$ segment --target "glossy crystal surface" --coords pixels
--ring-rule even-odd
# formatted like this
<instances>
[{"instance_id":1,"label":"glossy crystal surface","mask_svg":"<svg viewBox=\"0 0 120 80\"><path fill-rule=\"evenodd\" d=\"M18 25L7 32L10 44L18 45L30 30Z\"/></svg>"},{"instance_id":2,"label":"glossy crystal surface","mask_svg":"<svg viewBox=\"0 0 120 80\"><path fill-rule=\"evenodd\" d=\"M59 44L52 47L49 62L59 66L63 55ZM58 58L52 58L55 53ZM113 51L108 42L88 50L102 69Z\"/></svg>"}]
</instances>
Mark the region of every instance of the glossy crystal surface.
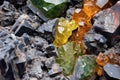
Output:
<instances>
[{"instance_id":1,"label":"glossy crystal surface","mask_svg":"<svg viewBox=\"0 0 120 80\"><path fill-rule=\"evenodd\" d=\"M60 18L58 24L56 28L56 32L55 39L53 43L56 47L62 46L63 44L67 43L68 39L72 34L72 31L78 28L78 24L75 23L77 22L73 21L75 20L69 21L64 18Z\"/></svg>"},{"instance_id":2,"label":"glossy crystal surface","mask_svg":"<svg viewBox=\"0 0 120 80\"><path fill-rule=\"evenodd\" d=\"M96 70L96 67L95 56L89 55L83 55L85 56L80 56L77 61L74 72L73 77L73 79L71 80L90 80L90 79L94 74Z\"/></svg>"},{"instance_id":3,"label":"glossy crystal surface","mask_svg":"<svg viewBox=\"0 0 120 80\"><path fill-rule=\"evenodd\" d=\"M58 57L56 58L56 62L60 64L59 65L63 68L63 73L64 75L68 75L72 74L74 68L75 62L76 64L76 60L80 54L81 56L82 54L82 52L80 46L73 42L67 42L66 44L58 48Z\"/></svg>"},{"instance_id":4,"label":"glossy crystal surface","mask_svg":"<svg viewBox=\"0 0 120 80\"><path fill-rule=\"evenodd\" d=\"M85 46L83 44L84 36L91 28L92 27L92 23L91 20L96 13L103 9L105 9L112 6L113 4L112 5L111 0L84 0L84 5L82 9L79 9L79 8L75 10L73 15L72 18L74 20L78 23L80 27L79 27L77 31L73 33L71 39L72 41L76 41L77 44L78 42L81 46Z\"/></svg>"},{"instance_id":5,"label":"glossy crystal surface","mask_svg":"<svg viewBox=\"0 0 120 80\"><path fill-rule=\"evenodd\" d=\"M54 18L60 16L64 11L67 6L67 4L65 4L69 1L67 0L30 0L35 7L46 17L49 18Z\"/></svg>"}]
</instances>

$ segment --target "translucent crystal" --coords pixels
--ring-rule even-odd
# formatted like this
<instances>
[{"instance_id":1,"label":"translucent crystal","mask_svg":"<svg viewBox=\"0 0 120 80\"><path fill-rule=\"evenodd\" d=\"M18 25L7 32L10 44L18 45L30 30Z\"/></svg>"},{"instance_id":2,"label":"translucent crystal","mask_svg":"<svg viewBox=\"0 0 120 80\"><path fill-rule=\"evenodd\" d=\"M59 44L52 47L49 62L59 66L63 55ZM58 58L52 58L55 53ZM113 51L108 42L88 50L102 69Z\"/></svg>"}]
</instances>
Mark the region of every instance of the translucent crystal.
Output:
<instances>
[{"instance_id":1,"label":"translucent crystal","mask_svg":"<svg viewBox=\"0 0 120 80\"><path fill-rule=\"evenodd\" d=\"M64 11L67 6L66 3L69 1L67 0L30 0L32 3L40 12L41 13L46 17L49 18L54 18L61 15Z\"/></svg>"},{"instance_id":2,"label":"translucent crystal","mask_svg":"<svg viewBox=\"0 0 120 80\"><path fill-rule=\"evenodd\" d=\"M53 43L56 47L57 47L61 46L67 42L69 37L72 35L72 31L78 28L78 26L74 20L70 21L69 21L64 18L60 18L58 24L56 28L56 34L55 39Z\"/></svg>"},{"instance_id":3,"label":"translucent crystal","mask_svg":"<svg viewBox=\"0 0 120 80\"><path fill-rule=\"evenodd\" d=\"M99 54L96 59L97 64L101 66L103 66L108 63L109 59L110 58L106 57L108 56L102 53L99 53Z\"/></svg>"},{"instance_id":4,"label":"translucent crystal","mask_svg":"<svg viewBox=\"0 0 120 80\"><path fill-rule=\"evenodd\" d=\"M75 66L75 68L73 76L71 80L91 80L89 79L93 76L96 70L96 67L95 56L89 55L83 55L85 56L81 56L79 57ZM90 79L92 80L93 80L95 79Z\"/></svg>"},{"instance_id":5,"label":"translucent crystal","mask_svg":"<svg viewBox=\"0 0 120 80\"><path fill-rule=\"evenodd\" d=\"M80 54L81 56L82 54L82 50L81 52L80 46L73 42L69 42L64 45L58 48L58 57L56 58L56 62L60 64L59 65L63 68L63 73L64 75L68 75L72 74L74 68L75 62L76 64L76 60Z\"/></svg>"},{"instance_id":6,"label":"translucent crystal","mask_svg":"<svg viewBox=\"0 0 120 80\"><path fill-rule=\"evenodd\" d=\"M99 66L97 68L97 74L98 76L102 76L103 74L103 67Z\"/></svg>"},{"instance_id":7,"label":"translucent crystal","mask_svg":"<svg viewBox=\"0 0 120 80\"><path fill-rule=\"evenodd\" d=\"M81 46L85 46L83 44L84 35L89 31L92 26L91 20L94 15L99 11L106 8L110 7L114 4L111 3L111 0L84 0L84 5L82 9L76 9L72 17L72 19L76 21L79 25L80 26L77 31L78 32L74 32L71 38L70 39L70 40L75 41L81 45Z\"/></svg>"}]
</instances>

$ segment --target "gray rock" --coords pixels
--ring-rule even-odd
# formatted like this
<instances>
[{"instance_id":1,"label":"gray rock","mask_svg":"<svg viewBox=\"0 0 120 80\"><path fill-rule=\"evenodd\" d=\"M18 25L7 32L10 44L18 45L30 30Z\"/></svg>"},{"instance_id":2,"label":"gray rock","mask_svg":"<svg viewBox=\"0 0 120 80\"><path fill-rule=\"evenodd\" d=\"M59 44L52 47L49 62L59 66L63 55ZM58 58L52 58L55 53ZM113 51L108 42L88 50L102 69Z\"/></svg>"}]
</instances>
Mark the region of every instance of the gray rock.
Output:
<instances>
[{"instance_id":1,"label":"gray rock","mask_svg":"<svg viewBox=\"0 0 120 80\"><path fill-rule=\"evenodd\" d=\"M16 10L14 6L7 1L4 1L3 5L1 6L4 11L10 11L8 12L12 11L15 11Z\"/></svg>"},{"instance_id":2,"label":"gray rock","mask_svg":"<svg viewBox=\"0 0 120 80\"><path fill-rule=\"evenodd\" d=\"M102 11L101 11L96 14L95 15L93 19L94 19L94 23L93 26L96 26L102 28L106 31L112 33L116 30L119 25L120 19L120 17L118 17L120 13L119 9L120 7L119 6L120 2L119 4L120 1L118 1L115 5L108 9L106 9Z\"/></svg>"},{"instance_id":3,"label":"gray rock","mask_svg":"<svg viewBox=\"0 0 120 80\"><path fill-rule=\"evenodd\" d=\"M105 72L106 72L109 77L114 78L120 80L120 66L115 65L108 63L103 67Z\"/></svg>"},{"instance_id":4,"label":"gray rock","mask_svg":"<svg viewBox=\"0 0 120 80\"><path fill-rule=\"evenodd\" d=\"M55 58L53 57L48 58L45 62L45 66L48 68L46 69L51 69L53 64L55 63Z\"/></svg>"},{"instance_id":5,"label":"gray rock","mask_svg":"<svg viewBox=\"0 0 120 80\"><path fill-rule=\"evenodd\" d=\"M28 35L33 35L34 33L35 32L33 27L26 21L22 21L22 22L19 26L15 32L16 37L17 36L21 36L25 33L30 34Z\"/></svg>"},{"instance_id":6,"label":"gray rock","mask_svg":"<svg viewBox=\"0 0 120 80\"><path fill-rule=\"evenodd\" d=\"M34 76L39 79L43 77L43 72L41 68L42 64L40 60L41 59L35 59L33 62L32 66L28 71L28 72L30 76Z\"/></svg>"},{"instance_id":7,"label":"gray rock","mask_svg":"<svg viewBox=\"0 0 120 80\"><path fill-rule=\"evenodd\" d=\"M58 18L52 20L50 20L43 24L44 25L39 26L38 31L39 32L43 33L48 32L50 32L54 34L55 28L58 22Z\"/></svg>"},{"instance_id":8,"label":"gray rock","mask_svg":"<svg viewBox=\"0 0 120 80\"><path fill-rule=\"evenodd\" d=\"M72 20L72 16L74 12L75 8L73 6L71 9L70 7L67 11L66 16L67 20Z\"/></svg>"},{"instance_id":9,"label":"gray rock","mask_svg":"<svg viewBox=\"0 0 120 80\"><path fill-rule=\"evenodd\" d=\"M51 71L50 69L48 73L50 76L54 76L62 72L62 68L59 68L61 67L57 64L55 62L52 66Z\"/></svg>"},{"instance_id":10,"label":"gray rock","mask_svg":"<svg viewBox=\"0 0 120 80\"><path fill-rule=\"evenodd\" d=\"M29 35L25 33L24 33L22 37L23 37L24 41L24 42L26 45L30 45L31 44L31 40Z\"/></svg>"},{"instance_id":11,"label":"gray rock","mask_svg":"<svg viewBox=\"0 0 120 80\"><path fill-rule=\"evenodd\" d=\"M96 54L100 52L101 51L105 51L107 47L107 43L106 45L107 40L103 35L95 33L93 30L91 30L85 35L84 40L86 46L92 53Z\"/></svg>"}]
</instances>

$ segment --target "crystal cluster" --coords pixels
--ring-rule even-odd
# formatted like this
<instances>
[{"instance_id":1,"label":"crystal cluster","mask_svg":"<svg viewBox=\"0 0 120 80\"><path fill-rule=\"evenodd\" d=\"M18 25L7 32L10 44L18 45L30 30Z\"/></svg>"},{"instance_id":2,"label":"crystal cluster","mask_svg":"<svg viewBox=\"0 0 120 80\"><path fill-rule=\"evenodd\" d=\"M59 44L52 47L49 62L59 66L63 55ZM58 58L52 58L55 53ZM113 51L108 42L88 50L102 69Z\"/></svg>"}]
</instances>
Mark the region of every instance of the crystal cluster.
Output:
<instances>
[{"instance_id":1,"label":"crystal cluster","mask_svg":"<svg viewBox=\"0 0 120 80\"><path fill-rule=\"evenodd\" d=\"M54 18L60 16L64 11L67 6L66 3L69 1L67 0L30 0L34 6L38 9L39 9L39 10L45 17L50 18Z\"/></svg>"},{"instance_id":2,"label":"crystal cluster","mask_svg":"<svg viewBox=\"0 0 120 80\"><path fill-rule=\"evenodd\" d=\"M60 64L60 65L63 69L63 73L64 75L68 75L72 74L74 68L75 62L76 64L76 60L80 54L81 56L82 54L82 52L80 46L73 42L68 42L68 43L58 48L58 57L56 58L56 62Z\"/></svg>"},{"instance_id":3,"label":"crystal cluster","mask_svg":"<svg viewBox=\"0 0 120 80\"><path fill-rule=\"evenodd\" d=\"M74 72L73 76L71 80L88 80L93 76L95 71L96 71L96 67L95 56L83 55L85 56L80 56L77 61ZM90 79L93 80L95 79Z\"/></svg>"},{"instance_id":4,"label":"crystal cluster","mask_svg":"<svg viewBox=\"0 0 120 80\"><path fill-rule=\"evenodd\" d=\"M78 28L78 26L74 20L70 21L69 21L64 18L60 18L58 24L56 28L56 34L55 39L53 43L56 47L62 46L63 44L67 43L68 39L72 34L72 31Z\"/></svg>"},{"instance_id":5,"label":"crystal cluster","mask_svg":"<svg viewBox=\"0 0 120 80\"><path fill-rule=\"evenodd\" d=\"M90 30L91 26L92 28L91 18L93 18L94 14L101 10L109 7L113 5L111 2L111 0L107 1L109 0L84 0L84 4L83 9L79 9L79 8L75 10L74 15L73 13L72 19L74 20L78 23L80 27L79 27L77 32L74 32L71 38L72 41L76 41L76 42L81 44L82 46L83 44L84 35Z\"/></svg>"}]
</instances>

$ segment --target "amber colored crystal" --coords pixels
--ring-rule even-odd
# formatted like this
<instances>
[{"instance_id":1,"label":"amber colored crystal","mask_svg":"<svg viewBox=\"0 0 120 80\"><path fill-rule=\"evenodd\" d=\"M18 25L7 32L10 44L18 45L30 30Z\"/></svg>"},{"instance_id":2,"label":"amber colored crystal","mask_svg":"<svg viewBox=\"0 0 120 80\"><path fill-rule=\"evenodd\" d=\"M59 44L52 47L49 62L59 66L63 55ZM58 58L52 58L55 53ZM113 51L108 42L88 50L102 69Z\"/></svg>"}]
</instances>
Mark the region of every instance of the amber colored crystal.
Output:
<instances>
[{"instance_id":1,"label":"amber colored crystal","mask_svg":"<svg viewBox=\"0 0 120 80\"><path fill-rule=\"evenodd\" d=\"M104 66L107 62L108 64L109 58L107 57L108 56L102 53L99 53L99 54L96 59L96 61L99 66Z\"/></svg>"},{"instance_id":2,"label":"amber colored crystal","mask_svg":"<svg viewBox=\"0 0 120 80\"><path fill-rule=\"evenodd\" d=\"M120 66L120 55L117 53L108 53L107 55L109 59L109 63L116 64Z\"/></svg>"},{"instance_id":3,"label":"amber colored crystal","mask_svg":"<svg viewBox=\"0 0 120 80\"><path fill-rule=\"evenodd\" d=\"M97 70L97 74L98 76L102 76L103 74L103 68L104 67L98 66Z\"/></svg>"},{"instance_id":4,"label":"amber colored crystal","mask_svg":"<svg viewBox=\"0 0 120 80\"><path fill-rule=\"evenodd\" d=\"M83 43L84 35L89 31L92 26L91 19L95 14L96 13L101 10L112 6L113 4L111 2L111 0L110 0L107 2L107 0L103 0L102 1L104 3L104 1L106 1L106 2L103 7L98 6L97 4L98 2L101 4L99 5L103 5L100 3L101 1L99 0L84 0L84 4L83 9L76 9L72 17L72 19L76 21L79 25L80 26L77 31L78 32L73 32L73 33L70 39L72 41L76 41L74 42L80 43L80 45L84 46Z\"/></svg>"},{"instance_id":5,"label":"amber colored crystal","mask_svg":"<svg viewBox=\"0 0 120 80\"><path fill-rule=\"evenodd\" d=\"M88 16L89 17L94 17L92 16L100 10L100 9L96 4L96 0L85 0L84 2L84 6L83 10Z\"/></svg>"}]
</instances>

